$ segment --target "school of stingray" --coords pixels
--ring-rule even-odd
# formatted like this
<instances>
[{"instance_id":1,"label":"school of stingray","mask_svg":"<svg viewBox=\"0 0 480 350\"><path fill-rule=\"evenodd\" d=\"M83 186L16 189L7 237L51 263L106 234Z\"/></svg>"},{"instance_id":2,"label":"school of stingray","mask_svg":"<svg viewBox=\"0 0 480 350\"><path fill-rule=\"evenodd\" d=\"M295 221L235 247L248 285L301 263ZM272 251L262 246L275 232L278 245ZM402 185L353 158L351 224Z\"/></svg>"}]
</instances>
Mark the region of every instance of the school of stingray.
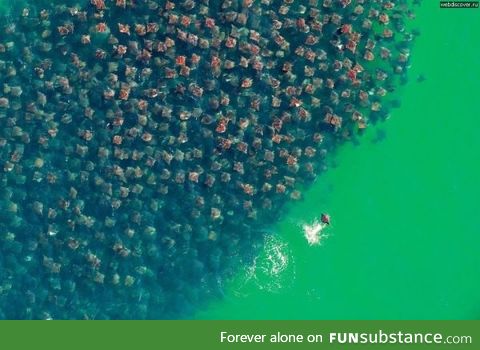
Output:
<instances>
[{"instance_id":1,"label":"school of stingray","mask_svg":"<svg viewBox=\"0 0 480 350\"><path fill-rule=\"evenodd\" d=\"M342 143L356 141L368 126L388 118L391 107L389 96L406 77L414 34L407 29L409 19L415 18L409 1L363 0L91 0L78 4L32 2L2 21L0 34L0 319L125 319L180 318L193 313L196 306L222 295L225 282L243 265L248 265L262 248L263 238L260 226L278 219L282 207L288 200L302 200L302 191L327 169L328 155Z\"/></svg>"}]
</instances>

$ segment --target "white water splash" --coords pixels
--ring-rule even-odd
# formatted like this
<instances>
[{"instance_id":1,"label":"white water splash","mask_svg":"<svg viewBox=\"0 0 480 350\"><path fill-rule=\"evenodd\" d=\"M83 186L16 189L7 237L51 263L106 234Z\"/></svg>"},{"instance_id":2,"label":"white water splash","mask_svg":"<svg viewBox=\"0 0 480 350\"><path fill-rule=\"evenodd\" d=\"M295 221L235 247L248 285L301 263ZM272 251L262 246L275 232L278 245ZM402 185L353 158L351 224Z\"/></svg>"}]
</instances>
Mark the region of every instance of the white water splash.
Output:
<instances>
[{"instance_id":1,"label":"white water splash","mask_svg":"<svg viewBox=\"0 0 480 350\"><path fill-rule=\"evenodd\" d=\"M266 256L264 260L260 266L259 266L264 274L273 277L279 276L288 266L289 257L286 243L282 242L278 239L274 239L273 237L269 237L266 244Z\"/></svg>"},{"instance_id":2,"label":"white water splash","mask_svg":"<svg viewBox=\"0 0 480 350\"><path fill-rule=\"evenodd\" d=\"M295 267L292 253L287 243L278 236L274 234L268 234L265 241L264 252L255 258L252 265L247 268L243 277L239 282L236 293L238 296L242 296L242 290L252 283L260 289L268 292L275 293L290 287L295 279Z\"/></svg>"},{"instance_id":3,"label":"white water splash","mask_svg":"<svg viewBox=\"0 0 480 350\"><path fill-rule=\"evenodd\" d=\"M310 224L305 223L302 226L303 233L309 245L320 245L323 240L329 236L323 231L328 225L324 223L317 219L316 219Z\"/></svg>"}]
</instances>

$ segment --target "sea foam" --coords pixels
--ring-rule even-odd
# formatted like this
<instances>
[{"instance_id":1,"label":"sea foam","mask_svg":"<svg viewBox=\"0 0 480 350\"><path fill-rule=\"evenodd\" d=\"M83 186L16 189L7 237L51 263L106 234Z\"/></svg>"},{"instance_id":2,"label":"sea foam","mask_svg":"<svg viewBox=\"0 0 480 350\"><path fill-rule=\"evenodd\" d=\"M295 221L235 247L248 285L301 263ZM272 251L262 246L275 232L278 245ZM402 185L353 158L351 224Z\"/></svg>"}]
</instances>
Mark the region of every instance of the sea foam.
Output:
<instances>
[{"instance_id":1,"label":"sea foam","mask_svg":"<svg viewBox=\"0 0 480 350\"><path fill-rule=\"evenodd\" d=\"M310 224L303 224L302 227L303 233L309 245L320 245L323 239L324 239L328 236L324 233L324 230L328 225L324 223L317 219L316 219Z\"/></svg>"}]
</instances>

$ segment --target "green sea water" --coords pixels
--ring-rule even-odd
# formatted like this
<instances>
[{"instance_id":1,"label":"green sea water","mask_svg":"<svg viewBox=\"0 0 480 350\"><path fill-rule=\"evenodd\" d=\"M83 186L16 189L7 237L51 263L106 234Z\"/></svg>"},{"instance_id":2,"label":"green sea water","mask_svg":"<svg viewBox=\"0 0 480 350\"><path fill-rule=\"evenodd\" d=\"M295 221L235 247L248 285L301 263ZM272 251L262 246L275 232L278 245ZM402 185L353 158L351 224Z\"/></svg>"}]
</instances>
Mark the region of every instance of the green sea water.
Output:
<instances>
[{"instance_id":1,"label":"green sea water","mask_svg":"<svg viewBox=\"0 0 480 350\"><path fill-rule=\"evenodd\" d=\"M416 26L422 31L413 49L409 83L402 88L398 96L403 104L392 112L392 118L385 123L368 131L359 146L345 145L333 159L337 165L321 176L305 194L304 200L290 205L286 216L272 228L264 252L255 260L255 266L245 268L227 289L225 299L208 305L195 316L201 319L478 319L480 315L480 257L478 250L480 239L480 185L480 139L477 125L480 75L480 10L439 9L436 1L426 1L417 12ZM317 220L322 212L331 213L332 221L320 246L309 246L303 236L302 225ZM415 81L420 74L427 78L422 82ZM0 12L3 5L10 2L0 0Z\"/></svg>"},{"instance_id":2,"label":"green sea water","mask_svg":"<svg viewBox=\"0 0 480 350\"><path fill-rule=\"evenodd\" d=\"M368 131L359 146L345 145L335 157L336 167L320 177L306 193L303 201L292 204L284 218L272 228L273 233L263 254L257 258L255 266L239 273L238 277L227 289L225 298L207 307L195 316L200 319L478 319L480 315L480 129L479 125L480 81L480 9L440 9L437 1L425 1L417 11L416 27L421 31L413 50L409 82L402 88L399 97L402 103L387 122ZM332 225L324 232L328 235L319 246L309 246L303 236L301 223L310 223L326 211L332 215ZM426 81L417 82L419 74L425 75ZM382 133L387 136L379 142L374 142Z\"/></svg>"}]
</instances>

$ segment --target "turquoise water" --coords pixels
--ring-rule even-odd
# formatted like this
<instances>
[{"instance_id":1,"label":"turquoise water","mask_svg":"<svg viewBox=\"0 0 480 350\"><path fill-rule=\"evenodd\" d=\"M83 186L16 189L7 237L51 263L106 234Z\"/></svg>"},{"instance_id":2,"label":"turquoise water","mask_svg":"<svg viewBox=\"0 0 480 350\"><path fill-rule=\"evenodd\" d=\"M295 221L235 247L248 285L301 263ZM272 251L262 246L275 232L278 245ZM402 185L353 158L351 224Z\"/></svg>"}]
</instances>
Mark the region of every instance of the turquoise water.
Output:
<instances>
[{"instance_id":1,"label":"turquoise water","mask_svg":"<svg viewBox=\"0 0 480 350\"><path fill-rule=\"evenodd\" d=\"M479 316L478 197L479 140L476 129L479 69L476 49L478 10L440 10L431 4L423 4L415 24L422 31L412 53L410 81L396 93L397 105L387 122L369 128L358 144L348 143L330 155L339 140L353 135L362 123L348 116L357 107L373 120L381 119L383 112L370 113L379 97L361 93L395 87L395 80L374 73L383 44L392 51L392 61L380 64L388 73L404 64L396 59L409 43L397 32L394 40L378 39L382 24L367 30L363 21L370 11L339 9L354 24L342 26L340 17L326 15L320 37L307 35L305 21L318 32L320 24L311 19L319 12L330 13L333 9L305 9L296 1L288 13L280 1L252 4L247 17L218 13L215 2L208 7L193 8L188 1L175 8L163 1L109 6L84 0L79 8L56 7L47 14L40 2L4 2L5 24L0 51L0 169L0 318L187 318L203 305L196 318L475 318ZM300 196L293 183L301 183L325 166L324 151L331 169L321 174L300 201L290 203L278 222L273 220L287 198ZM308 245L303 233L305 227L319 221L322 212L331 214L332 224L321 232L321 245ZM387 29L400 30L407 12L393 9ZM268 27L276 16L286 23L277 34ZM378 58L369 64L363 50L368 45ZM32 7L19 19L13 14L27 3ZM292 65L284 38L296 50ZM259 32L234 29L228 20ZM317 63L303 44L318 50ZM380 8L381 2L365 2L366 8ZM339 120L330 113L339 113L345 120L338 131ZM357 41L362 52L350 50ZM251 57L251 68L241 56ZM357 60L367 69L360 73ZM357 73L362 81L351 83ZM265 245L260 244L265 230Z\"/></svg>"},{"instance_id":2,"label":"turquoise water","mask_svg":"<svg viewBox=\"0 0 480 350\"><path fill-rule=\"evenodd\" d=\"M256 262L256 267L243 272L229 288L225 298L197 314L196 318L217 319L478 319L480 315L480 220L480 161L480 141L478 125L478 114L480 71L478 41L480 33L480 10L440 10L436 1L426 1L417 12L416 26L422 31L413 50L410 80L400 93L401 105L387 122L377 128L369 130L359 146L344 146L335 158L336 167L317 180L315 184L305 195L305 200L290 206L288 213L272 230L277 236ZM324 232L328 235L319 246L309 246L303 236L301 223L310 223L325 211L332 215L332 225ZM417 83L419 74L427 79ZM373 142L383 135L387 136L379 142Z\"/></svg>"}]
</instances>

